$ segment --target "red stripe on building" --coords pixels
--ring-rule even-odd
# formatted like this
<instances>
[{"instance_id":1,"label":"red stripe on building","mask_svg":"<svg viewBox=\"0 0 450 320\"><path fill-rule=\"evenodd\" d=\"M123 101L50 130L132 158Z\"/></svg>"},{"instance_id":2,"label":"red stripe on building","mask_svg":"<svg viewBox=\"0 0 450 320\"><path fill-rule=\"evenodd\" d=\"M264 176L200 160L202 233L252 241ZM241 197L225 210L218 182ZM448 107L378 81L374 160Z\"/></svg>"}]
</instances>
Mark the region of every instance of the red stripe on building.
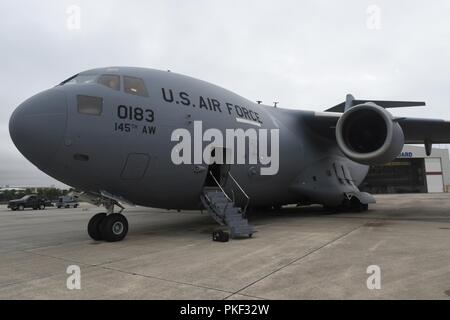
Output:
<instances>
[{"instance_id":1,"label":"red stripe on building","mask_svg":"<svg viewBox=\"0 0 450 320\"><path fill-rule=\"evenodd\" d=\"M426 175L443 175L443 173L441 172L426 172Z\"/></svg>"}]
</instances>

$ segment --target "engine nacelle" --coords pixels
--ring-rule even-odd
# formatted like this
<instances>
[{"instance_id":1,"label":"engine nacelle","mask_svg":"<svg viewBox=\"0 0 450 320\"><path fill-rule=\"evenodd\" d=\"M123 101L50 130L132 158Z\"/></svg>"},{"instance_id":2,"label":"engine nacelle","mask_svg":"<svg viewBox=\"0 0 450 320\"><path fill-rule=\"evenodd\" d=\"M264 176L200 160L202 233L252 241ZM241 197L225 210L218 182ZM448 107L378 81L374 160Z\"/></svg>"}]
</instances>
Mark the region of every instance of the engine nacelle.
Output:
<instances>
[{"instance_id":1,"label":"engine nacelle","mask_svg":"<svg viewBox=\"0 0 450 320\"><path fill-rule=\"evenodd\" d=\"M372 165L388 163L396 158L402 151L404 144L404 136L403 131L399 124L395 122L392 115L383 108L373 103L366 103L354 107L345 112L338 121L336 128L336 136L338 145L343 153L350 159L356 162L367 165Z\"/></svg>"}]
</instances>

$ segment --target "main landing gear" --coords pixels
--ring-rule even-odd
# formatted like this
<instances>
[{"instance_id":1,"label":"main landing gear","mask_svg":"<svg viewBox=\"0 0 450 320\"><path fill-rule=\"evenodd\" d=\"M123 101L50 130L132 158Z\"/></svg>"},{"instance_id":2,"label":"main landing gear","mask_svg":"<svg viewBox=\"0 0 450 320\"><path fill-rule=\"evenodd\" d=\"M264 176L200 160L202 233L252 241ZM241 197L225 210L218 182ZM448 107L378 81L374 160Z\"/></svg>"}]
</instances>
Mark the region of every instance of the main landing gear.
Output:
<instances>
[{"instance_id":1,"label":"main landing gear","mask_svg":"<svg viewBox=\"0 0 450 320\"><path fill-rule=\"evenodd\" d=\"M363 212L368 211L370 205L361 203L356 197L352 197L352 198L346 201L341 205L336 207L324 206L325 211L327 211L333 213L357 212Z\"/></svg>"},{"instance_id":2,"label":"main landing gear","mask_svg":"<svg viewBox=\"0 0 450 320\"><path fill-rule=\"evenodd\" d=\"M117 202L112 201L104 204L108 213L99 213L93 216L90 220L88 224L87 230L89 235L92 239L96 241L100 241L115 242L123 240L127 234L128 230L128 222L125 216L120 213L125 209ZM122 209L117 213L114 212L114 207L115 205L119 206Z\"/></svg>"}]
</instances>

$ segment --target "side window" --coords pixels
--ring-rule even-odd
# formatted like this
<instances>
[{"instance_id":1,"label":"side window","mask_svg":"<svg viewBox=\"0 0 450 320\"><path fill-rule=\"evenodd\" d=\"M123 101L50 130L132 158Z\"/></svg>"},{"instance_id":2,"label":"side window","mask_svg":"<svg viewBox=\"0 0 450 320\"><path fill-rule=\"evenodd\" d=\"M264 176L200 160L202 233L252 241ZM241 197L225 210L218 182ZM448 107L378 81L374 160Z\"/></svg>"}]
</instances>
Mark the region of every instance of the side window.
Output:
<instances>
[{"instance_id":1,"label":"side window","mask_svg":"<svg viewBox=\"0 0 450 320\"><path fill-rule=\"evenodd\" d=\"M60 86L72 84L81 84L94 83L97 77L97 75L95 74L78 74L64 81L60 84Z\"/></svg>"},{"instance_id":2,"label":"side window","mask_svg":"<svg viewBox=\"0 0 450 320\"><path fill-rule=\"evenodd\" d=\"M101 115L103 107L103 99L99 97L87 96L82 95L78 95L77 97L78 107L78 112L82 114L93 115Z\"/></svg>"},{"instance_id":3,"label":"side window","mask_svg":"<svg viewBox=\"0 0 450 320\"><path fill-rule=\"evenodd\" d=\"M116 75L112 75L104 74L106 75L101 75L98 79L98 83L117 91L121 90L120 89L120 76Z\"/></svg>"},{"instance_id":4,"label":"side window","mask_svg":"<svg viewBox=\"0 0 450 320\"><path fill-rule=\"evenodd\" d=\"M148 97L148 92L143 80L139 78L124 76L124 89L126 93L140 96L144 97Z\"/></svg>"}]
</instances>

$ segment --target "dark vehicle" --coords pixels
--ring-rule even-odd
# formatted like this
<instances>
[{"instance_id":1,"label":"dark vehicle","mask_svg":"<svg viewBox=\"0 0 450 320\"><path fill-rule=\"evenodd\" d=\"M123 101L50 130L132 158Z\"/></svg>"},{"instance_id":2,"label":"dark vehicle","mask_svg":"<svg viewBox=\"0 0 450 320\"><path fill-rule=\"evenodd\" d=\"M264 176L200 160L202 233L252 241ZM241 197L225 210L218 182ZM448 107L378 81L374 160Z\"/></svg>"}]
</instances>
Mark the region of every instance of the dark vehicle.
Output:
<instances>
[{"instance_id":1,"label":"dark vehicle","mask_svg":"<svg viewBox=\"0 0 450 320\"><path fill-rule=\"evenodd\" d=\"M44 202L45 207L52 207L54 206L52 202L52 201L49 200L45 198L40 199Z\"/></svg>"},{"instance_id":2,"label":"dark vehicle","mask_svg":"<svg viewBox=\"0 0 450 320\"><path fill-rule=\"evenodd\" d=\"M77 208L79 205L78 201L76 197L68 196L62 196L60 197L59 197L57 202L55 204L56 207L59 208Z\"/></svg>"},{"instance_id":3,"label":"dark vehicle","mask_svg":"<svg viewBox=\"0 0 450 320\"><path fill-rule=\"evenodd\" d=\"M38 197L37 195L26 195L20 199L14 200L9 201L8 206L11 210L16 211L18 210L21 211L27 208L31 208L34 210L44 210L46 206L46 200Z\"/></svg>"}]
</instances>

